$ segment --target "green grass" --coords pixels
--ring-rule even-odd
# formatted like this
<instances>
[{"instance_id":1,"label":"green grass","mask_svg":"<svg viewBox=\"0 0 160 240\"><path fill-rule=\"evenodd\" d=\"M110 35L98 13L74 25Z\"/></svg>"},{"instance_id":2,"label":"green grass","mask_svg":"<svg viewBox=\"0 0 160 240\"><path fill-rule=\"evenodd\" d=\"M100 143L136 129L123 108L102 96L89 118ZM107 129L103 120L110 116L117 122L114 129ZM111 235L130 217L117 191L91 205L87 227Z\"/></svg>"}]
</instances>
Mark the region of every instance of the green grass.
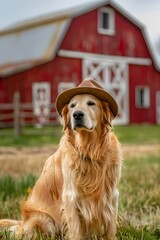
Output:
<instances>
[{"instance_id":1,"label":"green grass","mask_svg":"<svg viewBox=\"0 0 160 240\"><path fill-rule=\"evenodd\" d=\"M50 144L58 144L59 141L62 134L62 127L60 126L52 126L48 127L44 127L40 128L32 127L26 127L22 128L22 131L19 137L14 137L14 130L11 128L5 129L1 129L0 132L0 146L38 146Z\"/></svg>"},{"instance_id":2,"label":"green grass","mask_svg":"<svg viewBox=\"0 0 160 240\"><path fill-rule=\"evenodd\" d=\"M1 129L0 132L0 146L38 146L46 144L58 144L61 136L62 136L62 127L60 126L49 126L51 127L46 127L39 129L38 129L34 127L28 127L22 128L22 133L19 137L15 138L13 134L13 129ZM121 143L134 144L140 144L138 143L145 144L149 144L160 143L160 125L133 125L131 126L116 126L114 127L114 131L118 137Z\"/></svg>"},{"instance_id":3,"label":"green grass","mask_svg":"<svg viewBox=\"0 0 160 240\"><path fill-rule=\"evenodd\" d=\"M0 178L0 190L1 188L0 197L0 201L3 202L4 202L13 198L13 199L20 196L27 196L28 192L28 188L32 188L34 186L36 179L36 177L30 174L30 175L23 177L23 176L18 179L17 181L10 176L6 176L2 178Z\"/></svg>"},{"instance_id":4,"label":"green grass","mask_svg":"<svg viewBox=\"0 0 160 240\"><path fill-rule=\"evenodd\" d=\"M30 175L23 177L23 176L19 178L21 179L16 180L10 176L1 177L0 180L0 210L1 208L0 215L0 219L5 218L11 218L16 219L20 218L20 204L28 195L30 188L32 188L34 186L36 179L36 177L31 175Z\"/></svg>"},{"instance_id":5,"label":"green grass","mask_svg":"<svg viewBox=\"0 0 160 240\"><path fill-rule=\"evenodd\" d=\"M153 154L145 155L131 156L125 160L122 169L122 175L119 187L120 194L119 203L119 209L118 230L116 240L160 240L160 163L160 155L152 153ZM15 179L9 176L0 177L0 218L9 218L20 219L20 203L25 199L28 194L28 189L32 187L36 181L36 177L29 174L28 176ZM160 144L160 126L148 125L139 126L135 125L131 126L115 127L114 130L121 143L126 144ZM57 144L61 135L61 127L51 127L46 130L55 133L54 135L42 136L36 135L30 135L22 134L19 138L15 139L9 134L11 130L8 130L8 137L4 136L0 138L0 146L39 146L43 144ZM3 239L7 240L16 239L10 236L9 232L4 232ZM39 234L37 238L39 240L47 239L44 236ZM43 131L43 129L36 129L36 131ZM32 132L32 128L26 129L26 131L31 130Z\"/></svg>"},{"instance_id":6,"label":"green grass","mask_svg":"<svg viewBox=\"0 0 160 240\"><path fill-rule=\"evenodd\" d=\"M119 188L120 192L120 204L119 209L122 215L133 223L135 222L136 224L141 225L149 224L153 225L158 223L157 220L158 218L160 221L160 197L159 193L160 179L159 168L160 170L160 158L157 156L153 156L149 157L142 158L137 159L130 159L124 163L124 166L122 170L122 176Z\"/></svg>"},{"instance_id":7,"label":"green grass","mask_svg":"<svg viewBox=\"0 0 160 240\"><path fill-rule=\"evenodd\" d=\"M160 143L160 125L133 125L129 126L116 126L114 127L114 131L118 137L121 143L134 144L149 144Z\"/></svg>"},{"instance_id":8,"label":"green grass","mask_svg":"<svg viewBox=\"0 0 160 240\"><path fill-rule=\"evenodd\" d=\"M117 236L116 240L156 240L160 239L160 197L159 193L160 179L159 168L160 170L160 161L159 157L155 156L151 156L149 157L142 157L138 159L132 158L124 162L124 165L122 169L122 176L121 181L119 187L120 194L119 203L119 223ZM2 209L0 214L0 218L5 218L7 217L16 219L20 217L19 202L23 201L28 193L28 188L31 188L36 180L36 177L31 175L18 179L14 179L8 176L0 178L0 209ZM12 239L5 232L6 240Z\"/></svg>"},{"instance_id":9,"label":"green grass","mask_svg":"<svg viewBox=\"0 0 160 240\"><path fill-rule=\"evenodd\" d=\"M123 223L118 229L117 240L159 240L160 238L160 228L159 226L151 228L144 226L136 227L132 225L131 224L126 222L125 224Z\"/></svg>"}]
</instances>

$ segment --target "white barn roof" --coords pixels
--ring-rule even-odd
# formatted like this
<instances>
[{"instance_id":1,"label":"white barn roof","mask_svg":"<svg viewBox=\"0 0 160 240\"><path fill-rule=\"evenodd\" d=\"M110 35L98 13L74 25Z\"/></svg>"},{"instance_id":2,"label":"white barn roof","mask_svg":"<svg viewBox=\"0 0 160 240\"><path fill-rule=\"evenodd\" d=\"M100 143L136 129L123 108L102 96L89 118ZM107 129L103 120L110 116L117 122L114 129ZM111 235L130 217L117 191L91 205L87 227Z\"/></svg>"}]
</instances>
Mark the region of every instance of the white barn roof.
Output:
<instances>
[{"instance_id":1,"label":"white barn roof","mask_svg":"<svg viewBox=\"0 0 160 240\"><path fill-rule=\"evenodd\" d=\"M0 33L0 74L5 76L31 67L50 60L54 58L57 49L60 43L63 36L64 29L68 26L68 19L64 18L65 19L60 19L53 22L44 23L41 25L28 26L26 25L22 27L18 27L14 29L7 30Z\"/></svg>"},{"instance_id":2,"label":"white barn roof","mask_svg":"<svg viewBox=\"0 0 160 240\"><path fill-rule=\"evenodd\" d=\"M160 2L155 15L155 11L149 13L147 9L145 12L146 0L110 0L88 1L88 3L78 5L68 1L68 6L63 7L65 2L61 0L57 1L45 0L34 0L36 1L28 0L24 5L24 1L20 0L16 0L12 1L8 0L0 0L0 75L3 76L8 75L31 67L50 60L53 59L62 40L73 17L89 11L106 3L110 3L135 24L141 28L152 57L154 63L157 69L160 71L160 43L160 31L153 20L158 22L160 19ZM17 2L19 9L14 16L6 18L11 20L5 20L6 12L3 19L3 13L1 16L2 7L4 2L3 1L11 3ZM136 11L136 6L142 2L145 4L143 7L143 12ZM150 4L154 5L157 0L153 0ZM28 4L25 12L25 4ZM13 9L11 5L9 9ZM83 3L83 0L79 1Z\"/></svg>"}]
</instances>

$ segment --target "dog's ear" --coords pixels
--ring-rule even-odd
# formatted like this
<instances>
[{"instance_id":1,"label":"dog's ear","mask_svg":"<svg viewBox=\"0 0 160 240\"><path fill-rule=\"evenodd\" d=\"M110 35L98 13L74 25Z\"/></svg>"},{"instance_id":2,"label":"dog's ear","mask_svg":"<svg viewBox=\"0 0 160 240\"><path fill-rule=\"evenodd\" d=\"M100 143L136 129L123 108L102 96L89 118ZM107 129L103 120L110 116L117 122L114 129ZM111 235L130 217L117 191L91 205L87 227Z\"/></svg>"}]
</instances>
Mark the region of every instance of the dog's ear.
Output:
<instances>
[{"instance_id":1,"label":"dog's ear","mask_svg":"<svg viewBox=\"0 0 160 240\"><path fill-rule=\"evenodd\" d=\"M61 114L62 118L61 119L61 123L63 126L63 130L65 130L70 127L70 121L68 109L68 105L65 105L63 109L62 110Z\"/></svg>"},{"instance_id":2,"label":"dog's ear","mask_svg":"<svg viewBox=\"0 0 160 240\"><path fill-rule=\"evenodd\" d=\"M103 121L106 126L106 124L109 125L111 128L112 126L112 121L114 117L113 118L113 113L111 111L108 103L103 101L102 103L103 113Z\"/></svg>"}]
</instances>

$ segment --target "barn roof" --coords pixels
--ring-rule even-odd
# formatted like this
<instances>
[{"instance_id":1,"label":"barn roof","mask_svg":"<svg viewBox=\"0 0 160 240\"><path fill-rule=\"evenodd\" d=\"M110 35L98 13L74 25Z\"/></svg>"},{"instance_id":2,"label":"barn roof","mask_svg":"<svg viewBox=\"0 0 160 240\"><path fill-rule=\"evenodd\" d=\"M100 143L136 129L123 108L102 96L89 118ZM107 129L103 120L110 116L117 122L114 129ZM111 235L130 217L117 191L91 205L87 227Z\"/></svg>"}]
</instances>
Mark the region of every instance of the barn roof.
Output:
<instances>
[{"instance_id":1,"label":"barn roof","mask_svg":"<svg viewBox=\"0 0 160 240\"><path fill-rule=\"evenodd\" d=\"M7 75L24 70L48 61L54 58L57 50L60 43L63 38L63 34L69 23L69 19L64 16L53 21L46 21L35 23L37 22L28 23L23 25L15 26L9 29L3 30L5 31L0 32L0 75L4 76Z\"/></svg>"},{"instance_id":2,"label":"barn roof","mask_svg":"<svg viewBox=\"0 0 160 240\"><path fill-rule=\"evenodd\" d=\"M86 4L79 5L79 7L74 7L63 9L40 15L31 18L27 20L21 21L17 23L3 27L0 33L0 75L3 76L12 74L32 67L45 62L49 61L55 57L56 53L61 42L68 28L70 23L73 18L82 14L88 12L101 6L105 4L109 3L120 12L141 29L147 44L156 68L160 71L160 55L157 50L157 45L148 28L144 23L143 18L139 18L134 15L128 10L123 7L114 0L100 0L95 2L91 2Z\"/></svg>"}]
</instances>

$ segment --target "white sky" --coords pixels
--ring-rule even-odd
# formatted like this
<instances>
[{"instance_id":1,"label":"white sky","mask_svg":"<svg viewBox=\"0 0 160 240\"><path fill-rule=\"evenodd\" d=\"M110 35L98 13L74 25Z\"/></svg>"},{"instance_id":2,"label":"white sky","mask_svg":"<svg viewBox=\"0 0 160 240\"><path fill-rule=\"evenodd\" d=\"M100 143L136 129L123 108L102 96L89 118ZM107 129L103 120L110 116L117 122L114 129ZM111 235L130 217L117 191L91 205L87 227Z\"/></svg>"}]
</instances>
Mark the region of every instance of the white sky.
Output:
<instances>
[{"instance_id":1,"label":"white sky","mask_svg":"<svg viewBox=\"0 0 160 240\"><path fill-rule=\"evenodd\" d=\"M21 22L22 21L29 20L36 17L48 14L51 14L55 12L64 10L70 8L85 4L90 3L94 3L105 2L105 0L0 0L0 31L10 26ZM159 29L160 21L160 0L113 0L138 19L147 26L147 31L149 34L153 47L159 39L159 44L160 42L160 27ZM158 52L160 53L160 43ZM159 64L160 62L160 54L159 54ZM156 55L157 50L155 48L155 53Z\"/></svg>"},{"instance_id":2,"label":"white sky","mask_svg":"<svg viewBox=\"0 0 160 240\"><path fill-rule=\"evenodd\" d=\"M4 28L15 23L45 14L54 12L58 10L59 11L68 8L87 3L95 2L97 3L103 0L0 0L0 29ZM141 15L150 13L159 12L160 14L160 0L113 0L115 1L123 7L127 9L132 13L136 15ZM154 13L153 16L154 18Z\"/></svg>"},{"instance_id":3,"label":"white sky","mask_svg":"<svg viewBox=\"0 0 160 240\"><path fill-rule=\"evenodd\" d=\"M85 3L90 2L95 2L92 0L0 0L0 28L4 28L8 26L26 19L28 19L45 14L54 12L58 11Z\"/></svg>"}]
</instances>

